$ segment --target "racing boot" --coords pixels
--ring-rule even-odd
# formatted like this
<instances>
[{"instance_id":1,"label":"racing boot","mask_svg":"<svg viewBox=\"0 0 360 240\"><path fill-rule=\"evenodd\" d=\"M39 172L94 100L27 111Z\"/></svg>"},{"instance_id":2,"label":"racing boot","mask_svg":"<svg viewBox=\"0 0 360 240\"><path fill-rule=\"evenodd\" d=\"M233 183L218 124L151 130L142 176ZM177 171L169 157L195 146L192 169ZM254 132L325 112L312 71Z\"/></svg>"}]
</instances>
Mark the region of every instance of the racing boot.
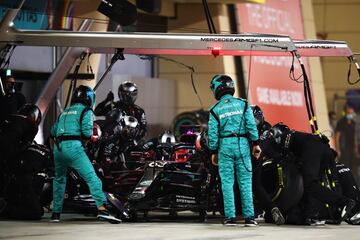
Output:
<instances>
[{"instance_id":1,"label":"racing boot","mask_svg":"<svg viewBox=\"0 0 360 240\"><path fill-rule=\"evenodd\" d=\"M360 223L360 212L359 212L355 214L347 220L345 220L346 222L350 224L357 225Z\"/></svg>"},{"instance_id":2,"label":"racing boot","mask_svg":"<svg viewBox=\"0 0 360 240\"><path fill-rule=\"evenodd\" d=\"M272 218L277 225L281 225L285 223L285 220L278 207L273 207L275 208L272 208L271 212Z\"/></svg>"},{"instance_id":3,"label":"racing boot","mask_svg":"<svg viewBox=\"0 0 360 240\"><path fill-rule=\"evenodd\" d=\"M122 222L122 220L115 217L116 216L111 215L107 209L103 209L105 210L98 210L98 214L97 217L99 220L105 221L109 221L107 222L114 224L118 224Z\"/></svg>"},{"instance_id":4,"label":"racing boot","mask_svg":"<svg viewBox=\"0 0 360 240\"><path fill-rule=\"evenodd\" d=\"M353 211L356 205L355 201L351 199L347 199L346 202L345 206L342 208L341 217L342 220L348 219L351 215L352 213L352 209Z\"/></svg>"},{"instance_id":5,"label":"racing boot","mask_svg":"<svg viewBox=\"0 0 360 240\"><path fill-rule=\"evenodd\" d=\"M306 218L305 221L305 225L314 226L325 226L326 221L312 218Z\"/></svg>"},{"instance_id":6,"label":"racing boot","mask_svg":"<svg viewBox=\"0 0 360 240\"><path fill-rule=\"evenodd\" d=\"M258 226L258 224L255 220L254 218L249 218L245 219L245 227L254 227Z\"/></svg>"},{"instance_id":7,"label":"racing boot","mask_svg":"<svg viewBox=\"0 0 360 240\"><path fill-rule=\"evenodd\" d=\"M228 226L236 226L236 218L225 217L224 222L223 220L223 225Z\"/></svg>"},{"instance_id":8,"label":"racing boot","mask_svg":"<svg viewBox=\"0 0 360 240\"><path fill-rule=\"evenodd\" d=\"M60 222L60 213L57 213L53 212L51 218L51 220L49 221L57 223Z\"/></svg>"}]
</instances>

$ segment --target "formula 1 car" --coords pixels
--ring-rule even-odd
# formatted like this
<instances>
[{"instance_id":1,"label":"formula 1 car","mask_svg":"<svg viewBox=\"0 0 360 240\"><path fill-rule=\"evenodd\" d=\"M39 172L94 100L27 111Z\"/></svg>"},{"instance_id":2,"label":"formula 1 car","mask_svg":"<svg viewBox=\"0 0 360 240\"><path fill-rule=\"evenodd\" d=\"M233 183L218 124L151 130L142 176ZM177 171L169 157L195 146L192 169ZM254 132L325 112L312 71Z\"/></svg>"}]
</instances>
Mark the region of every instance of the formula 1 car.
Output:
<instances>
[{"instance_id":1,"label":"formula 1 car","mask_svg":"<svg viewBox=\"0 0 360 240\"><path fill-rule=\"evenodd\" d=\"M116 161L120 158L108 159L94 159L90 156L96 172L103 183L103 188L110 205L112 212L122 219L136 220L139 212L147 213L151 211L167 211L172 214L188 210L198 213L201 221L205 220L207 211L220 211L220 191L216 179L217 173L209 163L210 156L205 147L206 136L197 132L188 131L180 137L179 142L175 142L175 138L165 141L156 139L150 148L137 147L123 155L128 157L120 165ZM68 176L68 181L64 203L64 209L81 213L96 213L96 206L85 183L76 172L70 169ZM47 192L51 192L51 179L47 183L48 188ZM95 143L101 140L101 136L93 137ZM96 147L100 144L90 144L89 147ZM90 154L97 151L90 149Z\"/></svg>"},{"instance_id":2,"label":"formula 1 car","mask_svg":"<svg viewBox=\"0 0 360 240\"><path fill-rule=\"evenodd\" d=\"M104 185L108 187L110 191L120 196L123 200L132 220L136 220L138 212L143 212L146 216L149 211L168 211L172 214L177 214L175 212L189 210L198 213L201 221L205 221L206 211L218 211L219 194L212 194L219 191L215 182L216 175L209 165L209 155L205 150L201 148L202 135L198 133L189 132L181 137L179 142L166 142L157 144L154 148L149 151L139 152L135 151L131 153L131 157L126 164L135 162L142 165L132 170L118 171L111 171L110 176L104 177Z\"/></svg>"}]
</instances>

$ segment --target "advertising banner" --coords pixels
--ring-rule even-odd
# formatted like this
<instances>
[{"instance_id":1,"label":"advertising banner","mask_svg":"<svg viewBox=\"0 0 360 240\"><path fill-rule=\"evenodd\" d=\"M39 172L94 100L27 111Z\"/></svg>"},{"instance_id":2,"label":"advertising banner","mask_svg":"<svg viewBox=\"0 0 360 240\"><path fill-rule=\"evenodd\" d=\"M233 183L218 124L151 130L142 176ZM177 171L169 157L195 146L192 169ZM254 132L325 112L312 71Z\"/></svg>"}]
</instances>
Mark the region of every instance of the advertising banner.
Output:
<instances>
[{"instance_id":1,"label":"advertising banner","mask_svg":"<svg viewBox=\"0 0 360 240\"><path fill-rule=\"evenodd\" d=\"M21 10L16 17L14 23L17 28L22 29L29 29L40 30L47 29L48 25L48 17L47 13L48 1L40 0L34 0L32 1L26 1ZM6 13L9 8L17 8L21 1L7 0L3 0L0 4L0 19L2 19Z\"/></svg>"},{"instance_id":2,"label":"advertising banner","mask_svg":"<svg viewBox=\"0 0 360 240\"><path fill-rule=\"evenodd\" d=\"M264 57L260 56L244 57L244 65L246 74L250 72L250 76L244 76L248 78L249 89L249 97L251 104L256 104L260 106L264 112L265 119L272 124L279 122L283 122L295 129L309 132L310 130L303 93L303 83L299 83L290 79L289 74L290 68L292 64L292 58L289 53L289 57L267 56ZM237 4L238 26L239 32L246 33L261 33L287 35L294 39L305 39L301 5L301 0L267 0L265 4ZM301 74L299 64L295 58L295 77L299 78ZM310 74L307 59L303 59L310 80ZM302 77L297 80L302 82Z\"/></svg>"}]
</instances>

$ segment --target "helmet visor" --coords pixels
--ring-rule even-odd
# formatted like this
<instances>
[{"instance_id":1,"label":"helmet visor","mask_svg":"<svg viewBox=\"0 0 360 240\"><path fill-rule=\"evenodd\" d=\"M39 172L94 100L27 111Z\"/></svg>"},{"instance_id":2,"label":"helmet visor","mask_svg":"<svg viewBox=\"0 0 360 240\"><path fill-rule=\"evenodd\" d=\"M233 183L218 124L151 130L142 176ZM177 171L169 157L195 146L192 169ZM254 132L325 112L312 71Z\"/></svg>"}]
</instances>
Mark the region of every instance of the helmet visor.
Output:
<instances>
[{"instance_id":1,"label":"helmet visor","mask_svg":"<svg viewBox=\"0 0 360 240\"><path fill-rule=\"evenodd\" d=\"M122 91L120 93L120 99L126 103L130 104L134 104L137 98L137 91L128 92Z\"/></svg>"}]
</instances>

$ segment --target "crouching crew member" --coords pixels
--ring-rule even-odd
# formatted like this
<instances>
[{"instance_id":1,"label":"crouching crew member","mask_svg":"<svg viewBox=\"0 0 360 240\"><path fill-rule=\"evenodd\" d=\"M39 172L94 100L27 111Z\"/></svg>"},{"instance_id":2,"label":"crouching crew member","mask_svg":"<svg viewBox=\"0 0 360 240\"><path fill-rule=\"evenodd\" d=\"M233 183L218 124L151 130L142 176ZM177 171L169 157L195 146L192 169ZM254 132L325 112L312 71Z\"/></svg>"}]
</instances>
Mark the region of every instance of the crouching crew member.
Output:
<instances>
[{"instance_id":1,"label":"crouching crew member","mask_svg":"<svg viewBox=\"0 0 360 240\"><path fill-rule=\"evenodd\" d=\"M95 101L95 93L90 87L81 85L75 91L72 98L71 104L58 118L51 130L51 136L55 144L53 149L55 168L55 174L53 186L53 197L54 203L52 217L52 221L59 222L62 209L66 185L67 169L70 167L77 171L86 182L89 188L91 194L96 203L98 210L97 218L101 220L106 220L112 223L120 223L121 221L110 214L105 207L107 200L102 190L102 182L97 176L93 167L84 149L83 143L91 138L93 123L93 113L92 109Z\"/></svg>"},{"instance_id":2,"label":"crouching crew member","mask_svg":"<svg viewBox=\"0 0 360 240\"><path fill-rule=\"evenodd\" d=\"M36 185L37 180L36 175L42 168L42 159L35 159L29 150L34 139L38 131L38 125L40 124L42 116L40 109L35 104L26 104L20 108L16 114L11 114L0 134L0 161L3 161L1 167L4 172L3 179L1 179L0 185L4 185L4 200L0 200L0 211L0 215L13 219L33 220L37 220L41 218L43 214L43 210L40 204L40 190Z\"/></svg>"},{"instance_id":3,"label":"crouching crew member","mask_svg":"<svg viewBox=\"0 0 360 240\"><path fill-rule=\"evenodd\" d=\"M263 158L258 159L253 159L252 163L253 169L253 189L255 197L259 202L261 207L267 212L271 214L273 220L277 225L281 225L285 223L285 219L282 214L280 210L272 200L268 193L266 191L262 183L262 177L263 169L262 165L264 161ZM269 131L271 127L270 123L266 122L264 117L263 112L260 107L256 105L251 106L256 123L260 139L260 146L262 151L262 155L266 154L270 154L274 159L278 159L280 155L268 148L267 140L262 133Z\"/></svg>"},{"instance_id":4,"label":"crouching crew member","mask_svg":"<svg viewBox=\"0 0 360 240\"><path fill-rule=\"evenodd\" d=\"M214 154L218 153L219 176L220 174L224 203L224 210L225 214L224 225L235 225L236 222L233 185L234 187L234 170L236 173L237 179L241 194L242 210L245 221L245 226L256 226L257 224L254 218L254 212L252 186L252 170L250 148L247 135L249 132L249 138L253 143L252 154L257 158L259 157L261 150L258 144L259 140L258 133L254 117L250 107L246 100L240 99L233 97L235 91L233 79L226 75L215 75L211 82L210 88L218 102L210 109L209 128L209 145L210 149Z\"/></svg>"},{"instance_id":5,"label":"crouching crew member","mask_svg":"<svg viewBox=\"0 0 360 240\"><path fill-rule=\"evenodd\" d=\"M354 201L328 188L322 186L320 176L320 172L323 166L327 166L330 160L334 162L335 154L328 144L323 141L320 137L312 134L290 130L287 126L279 122L270 129L270 138L272 139L272 143L276 149L286 155L291 152L296 158L301 167L301 172L303 177L304 187L304 195L307 199L314 198L323 203L331 205L341 209L341 220L345 220L349 218L356 204ZM313 216L314 212L310 204L305 209L305 223L309 225L316 225L316 216Z\"/></svg>"},{"instance_id":6,"label":"crouching crew member","mask_svg":"<svg viewBox=\"0 0 360 240\"><path fill-rule=\"evenodd\" d=\"M341 186L342 194L347 197L354 200L356 202L356 206L353 210L348 220L345 220L350 224L356 224L356 225L360 224L360 191L359 187L356 182L354 177L348 167L341 163L337 163L336 168Z\"/></svg>"}]
</instances>

